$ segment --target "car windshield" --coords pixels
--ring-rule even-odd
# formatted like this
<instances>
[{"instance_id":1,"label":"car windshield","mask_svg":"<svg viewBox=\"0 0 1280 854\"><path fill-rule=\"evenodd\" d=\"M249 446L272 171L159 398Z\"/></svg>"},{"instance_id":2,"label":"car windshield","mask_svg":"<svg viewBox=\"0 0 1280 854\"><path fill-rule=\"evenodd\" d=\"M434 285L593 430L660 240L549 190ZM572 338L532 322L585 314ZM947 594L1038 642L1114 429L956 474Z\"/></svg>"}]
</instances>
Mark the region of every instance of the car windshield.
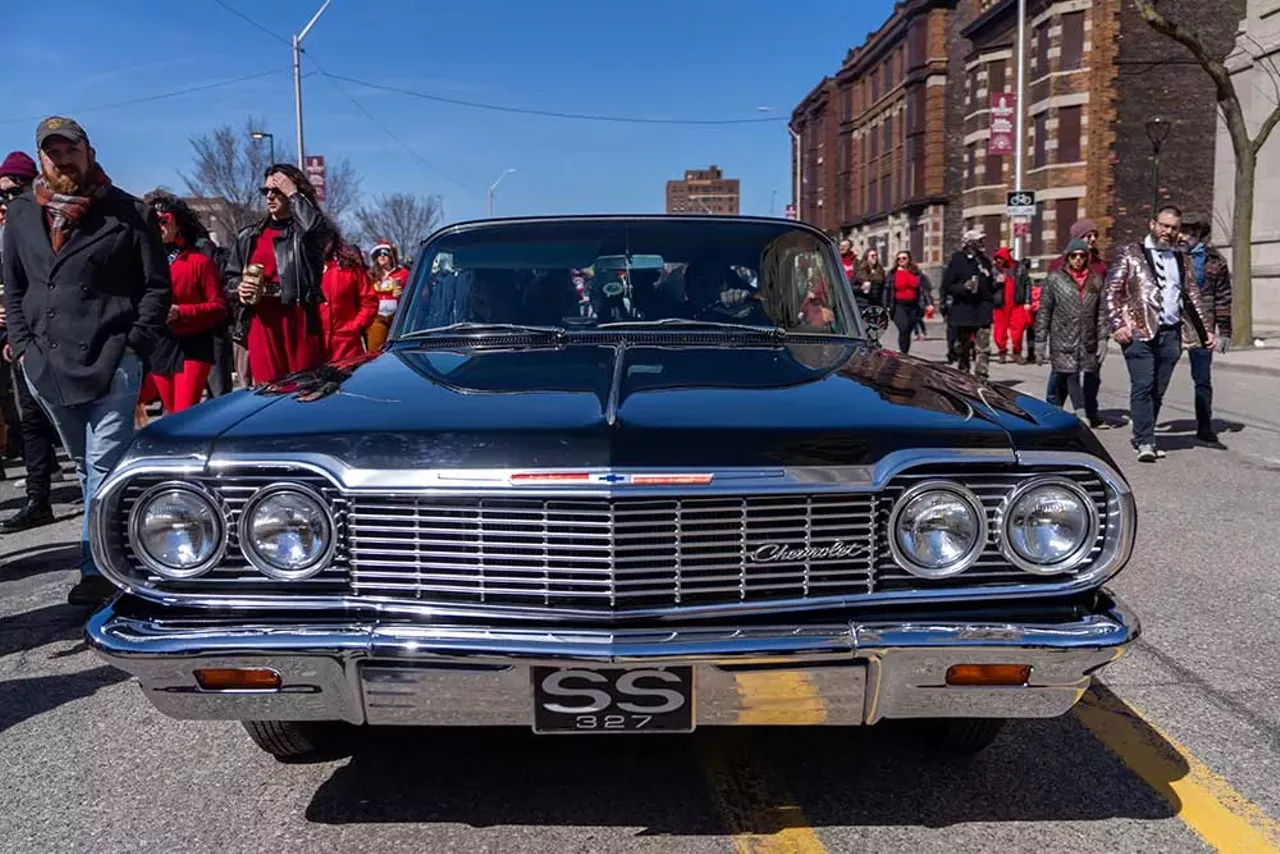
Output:
<instances>
[{"instance_id":1,"label":"car windshield","mask_svg":"<svg viewBox=\"0 0 1280 854\"><path fill-rule=\"evenodd\" d=\"M418 337L438 329L482 331L485 324L544 330L660 328L706 325L816 334L862 335L829 243L813 232L782 221L671 220L560 220L503 223L447 230L425 246L395 330L395 338Z\"/></svg>"}]
</instances>

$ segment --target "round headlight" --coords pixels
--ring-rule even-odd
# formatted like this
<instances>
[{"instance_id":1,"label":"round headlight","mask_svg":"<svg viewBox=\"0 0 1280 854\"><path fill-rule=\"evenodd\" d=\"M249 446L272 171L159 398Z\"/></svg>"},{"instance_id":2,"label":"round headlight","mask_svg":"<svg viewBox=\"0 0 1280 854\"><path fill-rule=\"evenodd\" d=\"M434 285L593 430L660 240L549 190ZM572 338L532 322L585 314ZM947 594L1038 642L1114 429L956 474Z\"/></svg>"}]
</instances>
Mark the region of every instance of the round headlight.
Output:
<instances>
[{"instance_id":1,"label":"round headlight","mask_svg":"<svg viewBox=\"0 0 1280 854\"><path fill-rule=\"evenodd\" d=\"M187 579L201 575L217 563L225 550L226 534L222 512L209 496L189 485L166 483L150 489L140 497L132 509L129 532L132 549L145 566L164 578Z\"/></svg>"},{"instance_id":2,"label":"round headlight","mask_svg":"<svg viewBox=\"0 0 1280 854\"><path fill-rule=\"evenodd\" d=\"M1028 572L1050 574L1068 571L1085 558L1097 535L1098 517L1093 501L1076 483L1063 479L1038 479L1022 485L1009 496L1001 513L1002 544L1006 557L1018 567Z\"/></svg>"},{"instance_id":3,"label":"round headlight","mask_svg":"<svg viewBox=\"0 0 1280 854\"><path fill-rule=\"evenodd\" d=\"M240 543L247 559L260 571L270 577L282 580L297 580L309 578L324 568L334 549L333 523L323 499L309 489L292 485L281 485L266 488L253 497L243 510L240 527Z\"/></svg>"},{"instance_id":4,"label":"round headlight","mask_svg":"<svg viewBox=\"0 0 1280 854\"><path fill-rule=\"evenodd\" d=\"M909 572L920 577L932 579L945 578L962 572L975 562L985 546L987 537L986 515L979 499L964 487L948 482L927 482L909 489L898 501L890 518L890 546L896 560Z\"/></svg>"}]
</instances>

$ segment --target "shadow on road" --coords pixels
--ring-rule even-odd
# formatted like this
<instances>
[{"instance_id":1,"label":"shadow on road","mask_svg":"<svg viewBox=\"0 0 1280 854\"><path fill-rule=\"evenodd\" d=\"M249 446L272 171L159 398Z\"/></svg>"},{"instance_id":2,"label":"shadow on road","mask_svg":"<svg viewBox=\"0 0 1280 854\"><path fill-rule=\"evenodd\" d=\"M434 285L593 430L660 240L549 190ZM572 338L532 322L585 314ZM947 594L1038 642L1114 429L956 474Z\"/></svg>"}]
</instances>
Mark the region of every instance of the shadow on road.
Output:
<instances>
[{"instance_id":1,"label":"shadow on road","mask_svg":"<svg viewBox=\"0 0 1280 854\"><path fill-rule=\"evenodd\" d=\"M0 583L18 580L40 574L71 569L78 566L81 556L81 547L78 542L73 544L63 543L47 543L18 550L0 556Z\"/></svg>"},{"instance_id":2,"label":"shadow on road","mask_svg":"<svg viewBox=\"0 0 1280 854\"><path fill-rule=\"evenodd\" d=\"M55 709L67 703L93 695L101 688L129 679L128 674L107 665L92 669L69 674L0 681L0 733L25 721Z\"/></svg>"},{"instance_id":3,"label":"shadow on road","mask_svg":"<svg viewBox=\"0 0 1280 854\"><path fill-rule=\"evenodd\" d=\"M1160 821L1178 813L1177 799L1167 785L1152 787L1137 777L1074 714L1055 719L1014 721L987 752L966 760L940 756L927 747L918 727L904 721L871 728L767 728L703 730L690 737L540 738L522 730L387 730L365 733L352 759L317 790L305 815L320 824L404 823L458 823L474 827L512 825L642 827L644 835L692 835L724 833L698 758L712 754L734 758L730 764L759 765L781 781L814 827L903 825L937 827L973 822L1093 821L1118 818ZM744 832L774 833L787 809L750 809ZM1188 773L1180 756L1134 714L1145 740L1164 749L1170 780ZM1124 708L1108 691L1107 709Z\"/></svg>"},{"instance_id":4,"label":"shadow on road","mask_svg":"<svg viewBox=\"0 0 1280 854\"><path fill-rule=\"evenodd\" d=\"M0 618L0 659L15 652L34 649L56 641L71 640L80 637L89 613L83 608L60 603L24 613Z\"/></svg>"}]
</instances>

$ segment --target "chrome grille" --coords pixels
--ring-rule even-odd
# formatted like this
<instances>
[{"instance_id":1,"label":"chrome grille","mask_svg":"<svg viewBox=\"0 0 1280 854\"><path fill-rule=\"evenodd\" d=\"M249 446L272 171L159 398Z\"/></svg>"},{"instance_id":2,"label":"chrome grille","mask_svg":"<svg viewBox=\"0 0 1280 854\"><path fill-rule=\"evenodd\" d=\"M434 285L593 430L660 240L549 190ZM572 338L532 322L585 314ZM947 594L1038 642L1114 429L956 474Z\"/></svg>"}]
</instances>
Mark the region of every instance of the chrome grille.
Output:
<instances>
[{"instance_id":1,"label":"chrome grille","mask_svg":"<svg viewBox=\"0 0 1280 854\"><path fill-rule=\"evenodd\" d=\"M1000 552L996 518L1002 500L1019 484L1032 478L1050 474L1071 479L1080 485L1093 500L1099 516L1099 531L1086 566L1094 560L1102 550L1108 531L1118 507L1112 506L1107 489L1098 475L1088 469L1065 469L1009 468L1003 471L978 470L966 471L951 467L932 466L913 469L894 478L880 494L877 529L881 542L888 543L888 520L894 503L908 489L919 482L937 479L950 480L964 485L977 495L986 510L989 534L986 546L974 566L957 576L947 579L925 581L907 572L894 561L887 546L881 550L875 574L875 590L883 591L927 588L1034 582L1037 578L1012 566ZM1072 573L1067 573L1057 577L1059 581Z\"/></svg>"},{"instance_id":2,"label":"chrome grille","mask_svg":"<svg viewBox=\"0 0 1280 854\"><path fill-rule=\"evenodd\" d=\"M870 593L870 577L875 554L873 533L875 498L870 495L800 495L711 497L566 499L521 497L354 497L349 498L348 525L353 587L358 596L621 611L653 607L727 604L822 595ZM772 543L821 548L839 543L864 547L848 557L761 563L750 560L754 549Z\"/></svg>"},{"instance_id":3,"label":"chrome grille","mask_svg":"<svg viewBox=\"0 0 1280 854\"><path fill-rule=\"evenodd\" d=\"M348 588L349 576L346 552L342 545L345 539L346 498L326 477L285 468L255 467L251 469L180 479L199 484L222 498L228 513L229 541L226 555L217 567L197 579L179 582L165 579L151 572L128 547L127 526L132 505L150 488L179 478L160 476L144 476L131 479L122 492L118 511L120 541L129 564L135 575L157 589L187 592L221 592L284 593L345 594ZM332 563L313 578L302 582L282 582L266 577L248 563L239 547L238 527L242 510L253 494L263 487L280 482L298 483L311 487L326 499L334 512L339 546Z\"/></svg>"}]
</instances>

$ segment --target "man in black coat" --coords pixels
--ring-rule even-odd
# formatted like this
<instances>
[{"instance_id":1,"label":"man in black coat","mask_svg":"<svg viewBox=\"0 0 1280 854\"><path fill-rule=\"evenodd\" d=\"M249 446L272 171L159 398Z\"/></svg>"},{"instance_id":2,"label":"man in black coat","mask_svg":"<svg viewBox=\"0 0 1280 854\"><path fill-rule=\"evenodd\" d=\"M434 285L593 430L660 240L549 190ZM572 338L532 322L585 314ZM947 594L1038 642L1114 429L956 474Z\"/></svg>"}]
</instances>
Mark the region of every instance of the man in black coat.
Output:
<instances>
[{"instance_id":1,"label":"man in black coat","mask_svg":"<svg viewBox=\"0 0 1280 854\"><path fill-rule=\"evenodd\" d=\"M30 389L49 415L75 465L85 497L85 521L82 531L81 579L67 598L72 604L96 606L115 592L113 586L97 572L88 543L88 516L93 495L134 438L134 412L148 356L166 334L172 299L169 267L157 227L149 223L143 202L113 186L101 167L83 129L73 120L55 116L42 121L35 132L42 170L31 191L10 202L3 240L3 277L12 357L21 364Z\"/></svg>"},{"instance_id":2,"label":"man in black coat","mask_svg":"<svg viewBox=\"0 0 1280 854\"><path fill-rule=\"evenodd\" d=\"M953 255L943 274L942 294L951 298L952 302L948 314L949 337L954 334L954 352L958 369L967 372L972 368L975 377L981 381L987 381L992 322L997 295L994 265L984 252L985 232L979 227L965 232L962 239L962 248Z\"/></svg>"}]
</instances>

